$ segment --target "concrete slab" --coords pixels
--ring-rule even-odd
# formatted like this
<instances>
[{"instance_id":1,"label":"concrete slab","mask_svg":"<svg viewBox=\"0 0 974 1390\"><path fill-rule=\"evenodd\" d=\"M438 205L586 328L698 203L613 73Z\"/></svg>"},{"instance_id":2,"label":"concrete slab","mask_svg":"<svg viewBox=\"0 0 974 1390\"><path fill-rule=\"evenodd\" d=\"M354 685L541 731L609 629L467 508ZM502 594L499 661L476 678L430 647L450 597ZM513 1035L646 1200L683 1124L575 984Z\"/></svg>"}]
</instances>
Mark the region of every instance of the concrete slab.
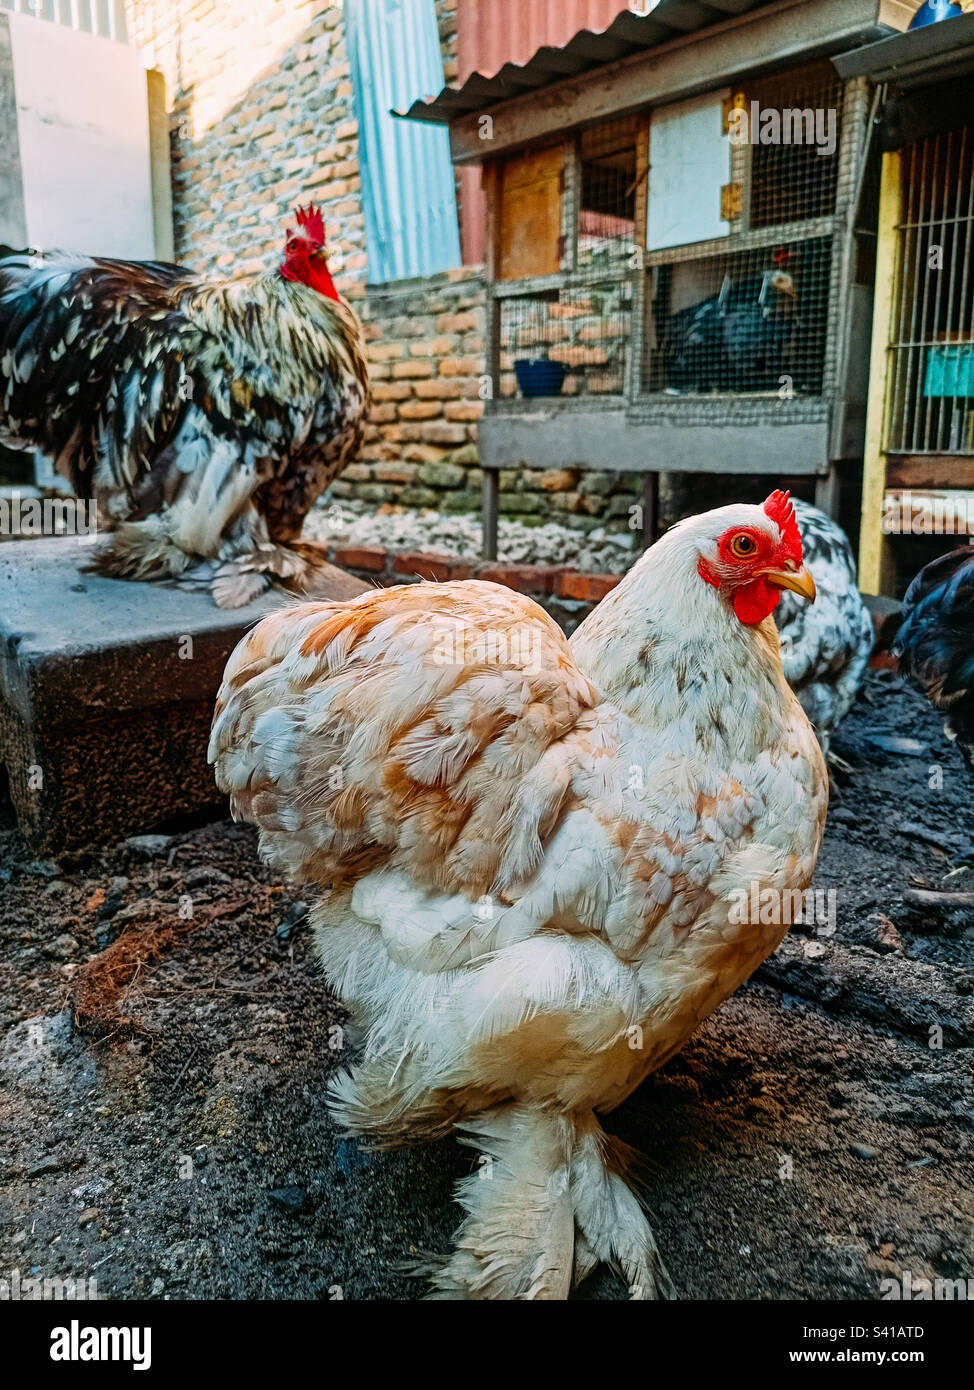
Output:
<instances>
[{"instance_id":1,"label":"concrete slab","mask_svg":"<svg viewBox=\"0 0 974 1390\"><path fill-rule=\"evenodd\" d=\"M174 817L220 801L204 755L213 703L227 657L243 633L264 614L291 601L277 592L235 611L218 610L208 593L109 579L85 571L94 544L80 537L9 542L0 547L0 751L18 824L38 854L148 830ZM350 598L368 585L336 568L332 598Z\"/></svg>"}]
</instances>

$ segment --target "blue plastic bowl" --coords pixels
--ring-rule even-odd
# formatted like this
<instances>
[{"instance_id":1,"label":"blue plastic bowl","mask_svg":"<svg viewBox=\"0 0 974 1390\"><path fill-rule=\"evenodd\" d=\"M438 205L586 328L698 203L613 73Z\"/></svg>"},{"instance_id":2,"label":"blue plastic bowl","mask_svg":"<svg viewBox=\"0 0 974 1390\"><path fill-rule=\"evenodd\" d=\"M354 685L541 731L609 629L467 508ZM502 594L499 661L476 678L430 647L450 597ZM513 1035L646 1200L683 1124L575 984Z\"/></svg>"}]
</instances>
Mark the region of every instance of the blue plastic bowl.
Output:
<instances>
[{"instance_id":1,"label":"blue plastic bowl","mask_svg":"<svg viewBox=\"0 0 974 1390\"><path fill-rule=\"evenodd\" d=\"M911 31L951 18L960 16L963 12L960 6L949 0L926 0L914 16L909 26Z\"/></svg>"},{"instance_id":2,"label":"blue plastic bowl","mask_svg":"<svg viewBox=\"0 0 974 1390\"><path fill-rule=\"evenodd\" d=\"M543 359L518 359L514 363L516 377L520 391L524 397L552 396L560 394L566 373L565 363Z\"/></svg>"}]
</instances>

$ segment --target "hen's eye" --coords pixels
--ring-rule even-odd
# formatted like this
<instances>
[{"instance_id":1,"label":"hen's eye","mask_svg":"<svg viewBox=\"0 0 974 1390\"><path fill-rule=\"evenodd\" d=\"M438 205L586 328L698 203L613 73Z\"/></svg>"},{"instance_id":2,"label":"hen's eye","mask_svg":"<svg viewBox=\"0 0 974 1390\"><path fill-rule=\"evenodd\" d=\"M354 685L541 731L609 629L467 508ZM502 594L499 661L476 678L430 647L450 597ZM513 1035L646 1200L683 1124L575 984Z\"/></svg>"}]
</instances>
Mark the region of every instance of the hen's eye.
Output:
<instances>
[{"instance_id":1,"label":"hen's eye","mask_svg":"<svg viewBox=\"0 0 974 1390\"><path fill-rule=\"evenodd\" d=\"M752 537L746 534L741 534L734 537L731 542L730 546L732 553L739 557L747 557L753 555L756 551L757 547L756 543Z\"/></svg>"}]
</instances>

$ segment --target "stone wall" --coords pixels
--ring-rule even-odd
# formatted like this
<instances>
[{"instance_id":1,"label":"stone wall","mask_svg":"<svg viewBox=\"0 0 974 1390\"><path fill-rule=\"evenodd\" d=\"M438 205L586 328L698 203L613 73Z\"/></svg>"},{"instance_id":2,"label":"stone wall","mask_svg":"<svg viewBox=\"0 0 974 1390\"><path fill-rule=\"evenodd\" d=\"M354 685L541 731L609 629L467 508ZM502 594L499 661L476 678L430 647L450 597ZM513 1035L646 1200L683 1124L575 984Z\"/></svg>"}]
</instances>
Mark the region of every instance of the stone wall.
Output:
<instances>
[{"instance_id":1,"label":"stone wall","mask_svg":"<svg viewBox=\"0 0 974 1390\"><path fill-rule=\"evenodd\" d=\"M348 296L363 294L367 263L352 84L340 7L315 0L249 0L243 5L226 0L127 0L130 39L164 75L170 112L176 256L200 271L246 273L266 269L280 253L285 220L298 201L311 197L322 206L340 287Z\"/></svg>"},{"instance_id":2,"label":"stone wall","mask_svg":"<svg viewBox=\"0 0 974 1390\"><path fill-rule=\"evenodd\" d=\"M467 267L426 280L367 286L367 255L352 82L340 5L313 0L249 0L245 6L221 0L127 0L129 33L149 63L164 72L170 109L176 259L204 273L259 273L279 258L286 219L297 202L312 198L322 206L336 282L364 318L376 402L362 455L333 487L335 497L354 497L368 505L394 504L457 511L479 511L481 477L477 467L476 434L484 360L484 290L481 268ZM532 522L556 518L587 531L606 520L623 527L639 480L567 470L505 470L500 505L502 514ZM456 76L456 0L435 0L447 81Z\"/></svg>"}]
</instances>

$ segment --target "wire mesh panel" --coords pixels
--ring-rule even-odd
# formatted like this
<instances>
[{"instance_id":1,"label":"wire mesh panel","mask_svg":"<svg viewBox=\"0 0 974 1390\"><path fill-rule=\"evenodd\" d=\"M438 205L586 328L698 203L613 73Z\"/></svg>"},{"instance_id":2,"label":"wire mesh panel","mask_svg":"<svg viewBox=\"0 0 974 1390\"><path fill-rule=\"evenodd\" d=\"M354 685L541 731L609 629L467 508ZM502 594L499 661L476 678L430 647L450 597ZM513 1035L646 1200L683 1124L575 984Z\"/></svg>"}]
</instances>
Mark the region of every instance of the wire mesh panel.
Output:
<instances>
[{"instance_id":1,"label":"wire mesh panel","mask_svg":"<svg viewBox=\"0 0 974 1390\"><path fill-rule=\"evenodd\" d=\"M654 143L654 113L605 121L584 129L548 153L543 218L533 217L523 264L544 265L545 273L511 273L502 255L495 334L500 396L626 394L632 401L652 395L822 397L834 389L834 340L839 310L841 257L834 253L847 229L840 200L850 195L840 175L844 86L829 62L814 62L785 72L741 81L724 92L724 131L719 100L709 140L719 143L729 184L692 192L694 197L716 197L724 234L679 245L661 239L647 248L647 204L652 189L669 187L662 125ZM872 251L861 216L864 268ZM670 110L671 121L692 119L682 110ZM505 216L500 217L501 246L505 245Z\"/></svg>"},{"instance_id":2,"label":"wire mesh panel","mask_svg":"<svg viewBox=\"0 0 974 1390\"><path fill-rule=\"evenodd\" d=\"M562 395L567 396L622 394L625 388L631 329L636 177L636 123L633 118L603 122L580 133L567 158L561 185L561 274L541 277L502 294L500 310L500 396Z\"/></svg>"},{"instance_id":3,"label":"wire mesh panel","mask_svg":"<svg viewBox=\"0 0 974 1390\"><path fill-rule=\"evenodd\" d=\"M839 166L838 145L843 103L843 83L830 63L820 62L748 82L734 101L744 100L748 119L748 144L751 165L747 172L746 225L751 230L829 215L835 210Z\"/></svg>"},{"instance_id":4,"label":"wire mesh panel","mask_svg":"<svg viewBox=\"0 0 974 1390\"><path fill-rule=\"evenodd\" d=\"M784 396L822 393L828 318L832 237L819 238L704 256L687 253L650 269L642 384L646 391L675 394L772 393Z\"/></svg>"},{"instance_id":5,"label":"wire mesh panel","mask_svg":"<svg viewBox=\"0 0 974 1390\"><path fill-rule=\"evenodd\" d=\"M974 455L974 147L974 126L969 125L913 143L903 152L904 219L898 230L900 275L898 298L893 317L891 380L887 434L887 450L912 455L944 453Z\"/></svg>"},{"instance_id":6,"label":"wire mesh panel","mask_svg":"<svg viewBox=\"0 0 974 1390\"><path fill-rule=\"evenodd\" d=\"M634 247L635 221L635 195L637 183L636 125L634 118L606 122L582 132L579 141L579 174L577 194L577 268L596 267L608 270L621 264L626 268Z\"/></svg>"},{"instance_id":7,"label":"wire mesh panel","mask_svg":"<svg viewBox=\"0 0 974 1390\"><path fill-rule=\"evenodd\" d=\"M844 87L833 67L824 61L758 78L740 80L730 92L725 105L725 130L729 138L729 182L721 191L721 219L727 227L723 238L649 251L647 258L646 307L639 385L647 394L818 396L826 391L828 335L834 316L833 249L840 224L837 216Z\"/></svg>"},{"instance_id":8,"label":"wire mesh panel","mask_svg":"<svg viewBox=\"0 0 974 1390\"><path fill-rule=\"evenodd\" d=\"M625 280L616 277L578 279L557 288L502 299L500 322L500 396L563 395L567 396L616 394L624 391L630 338L632 287L628 274Z\"/></svg>"}]
</instances>

